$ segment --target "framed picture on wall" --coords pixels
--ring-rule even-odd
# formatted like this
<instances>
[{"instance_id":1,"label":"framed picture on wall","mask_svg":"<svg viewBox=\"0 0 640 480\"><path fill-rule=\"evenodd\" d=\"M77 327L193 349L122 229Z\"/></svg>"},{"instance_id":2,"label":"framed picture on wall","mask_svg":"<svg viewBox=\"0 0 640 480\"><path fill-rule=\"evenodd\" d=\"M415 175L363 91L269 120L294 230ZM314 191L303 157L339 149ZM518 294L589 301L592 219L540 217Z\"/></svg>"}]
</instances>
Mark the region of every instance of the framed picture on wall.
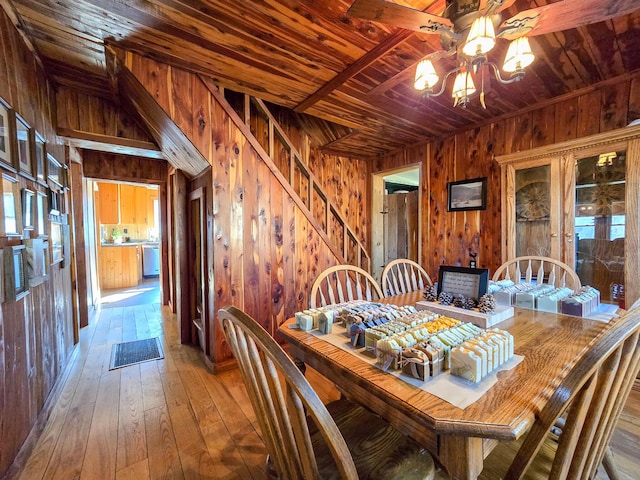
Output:
<instances>
[{"instance_id":1,"label":"framed picture on wall","mask_svg":"<svg viewBox=\"0 0 640 480\"><path fill-rule=\"evenodd\" d=\"M35 197L35 193L29 189L23 188L21 192L22 208L23 230L33 230L35 226L35 217L36 210Z\"/></svg>"},{"instance_id":2,"label":"framed picture on wall","mask_svg":"<svg viewBox=\"0 0 640 480\"><path fill-rule=\"evenodd\" d=\"M480 210L486 209L487 187L487 177L453 182L448 182L447 186L448 192L448 211L457 211Z\"/></svg>"},{"instance_id":3,"label":"framed picture on wall","mask_svg":"<svg viewBox=\"0 0 640 480\"><path fill-rule=\"evenodd\" d=\"M61 178L62 172L62 167L60 163L51 154L47 154L47 175L49 180L54 183L57 187L62 188L63 186Z\"/></svg>"},{"instance_id":4,"label":"framed picture on wall","mask_svg":"<svg viewBox=\"0 0 640 480\"><path fill-rule=\"evenodd\" d=\"M37 216L36 225L38 237L47 237L48 232L47 231L48 207L47 194L42 192L37 192L37 199L36 204Z\"/></svg>"},{"instance_id":5,"label":"framed picture on wall","mask_svg":"<svg viewBox=\"0 0 640 480\"><path fill-rule=\"evenodd\" d=\"M35 147L34 151L35 161L35 172L37 181L42 184L46 186L46 182L47 178L46 169L47 165L46 156L45 140L39 133L35 132Z\"/></svg>"},{"instance_id":6,"label":"framed picture on wall","mask_svg":"<svg viewBox=\"0 0 640 480\"><path fill-rule=\"evenodd\" d=\"M20 235L22 231L21 204L20 190L17 178L7 174L1 174L0 194L3 200L0 204L0 218L3 220L0 224L0 234L5 236Z\"/></svg>"},{"instance_id":7,"label":"framed picture on wall","mask_svg":"<svg viewBox=\"0 0 640 480\"><path fill-rule=\"evenodd\" d=\"M20 174L34 180L33 174L34 172L32 154L30 146L31 142L31 128L21 116L16 114L16 127L17 145L18 165Z\"/></svg>"},{"instance_id":8,"label":"framed picture on wall","mask_svg":"<svg viewBox=\"0 0 640 480\"><path fill-rule=\"evenodd\" d=\"M20 299L29 293L28 287L25 249L25 245L19 245L4 248L4 277L6 301L15 301Z\"/></svg>"},{"instance_id":9,"label":"framed picture on wall","mask_svg":"<svg viewBox=\"0 0 640 480\"><path fill-rule=\"evenodd\" d=\"M15 168L14 161L12 155L13 121L11 117L13 113L10 107L0 98L0 162L5 166Z\"/></svg>"},{"instance_id":10,"label":"framed picture on wall","mask_svg":"<svg viewBox=\"0 0 640 480\"><path fill-rule=\"evenodd\" d=\"M51 260L51 264L54 264L63 261L64 257L63 256L64 252L63 251L64 242L63 237L63 229L61 224L57 223L52 223L51 226L50 238Z\"/></svg>"}]
</instances>

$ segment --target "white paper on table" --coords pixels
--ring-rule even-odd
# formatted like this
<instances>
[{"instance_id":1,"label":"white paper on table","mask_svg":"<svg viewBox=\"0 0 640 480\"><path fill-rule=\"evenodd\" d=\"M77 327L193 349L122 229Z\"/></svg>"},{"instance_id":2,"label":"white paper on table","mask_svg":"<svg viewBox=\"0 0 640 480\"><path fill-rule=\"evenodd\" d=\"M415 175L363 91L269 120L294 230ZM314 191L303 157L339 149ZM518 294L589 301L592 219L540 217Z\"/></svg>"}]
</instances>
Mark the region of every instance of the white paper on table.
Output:
<instances>
[{"instance_id":1,"label":"white paper on table","mask_svg":"<svg viewBox=\"0 0 640 480\"><path fill-rule=\"evenodd\" d=\"M523 361L524 357L515 354L512 358L484 378L478 383L472 383L460 377L455 376L446 371L425 382L402 373L401 370L387 372L410 384L444 400L456 407L463 409L479 400L498 380L496 376L498 372L512 369ZM317 330L309 331L313 335L321 338L335 346L344 350L372 365L378 366L374 357L365 353L365 347L354 348L351 343L344 327L334 324L332 334L323 334Z\"/></svg>"}]
</instances>

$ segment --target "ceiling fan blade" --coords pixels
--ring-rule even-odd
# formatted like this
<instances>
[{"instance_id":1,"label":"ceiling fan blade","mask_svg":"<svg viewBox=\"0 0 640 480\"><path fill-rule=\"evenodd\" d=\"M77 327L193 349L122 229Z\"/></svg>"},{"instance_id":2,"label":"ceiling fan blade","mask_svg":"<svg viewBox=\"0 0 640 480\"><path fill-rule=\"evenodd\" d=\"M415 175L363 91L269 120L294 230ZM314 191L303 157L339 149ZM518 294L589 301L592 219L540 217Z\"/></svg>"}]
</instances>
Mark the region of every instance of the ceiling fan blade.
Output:
<instances>
[{"instance_id":1,"label":"ceiling fan blade","mask_svg":"<svg viewBox=\"0 0 640 480\"><path fill-rule=\"evenodd\" d=\"M508 8L515 3L516 0L480 0L479 9L479 13L483 15L491 15L495 13L498 13Z\"/></svg>"},{"instance_id":2,"label":"ceiling fan blade","mask_svg":"<svg viewBox=\"0 0 640 480\"><path fill-rule=\"evenodd\" d=\"M524 35L529 36L541 35L569 29L603 21L628 14L640 8L638 0L619 0L615 2L609 2L602 0L565 0L559 2L523 11L503 22L497 35L510 40Z\"/></svg>"},{"instance_id":3,"label":"ceiling fan blade","mask_svg":"<svg viewBox=\"0 0 640 480\"><path fill-rule=\"evenodd\" d=\"M433 33L452 32L453 26L451 21L443 17L407 7L383 0L356 0L347 12L351 16L383 23L402 28L425 33Z\"/></svg>"}]
</instances>

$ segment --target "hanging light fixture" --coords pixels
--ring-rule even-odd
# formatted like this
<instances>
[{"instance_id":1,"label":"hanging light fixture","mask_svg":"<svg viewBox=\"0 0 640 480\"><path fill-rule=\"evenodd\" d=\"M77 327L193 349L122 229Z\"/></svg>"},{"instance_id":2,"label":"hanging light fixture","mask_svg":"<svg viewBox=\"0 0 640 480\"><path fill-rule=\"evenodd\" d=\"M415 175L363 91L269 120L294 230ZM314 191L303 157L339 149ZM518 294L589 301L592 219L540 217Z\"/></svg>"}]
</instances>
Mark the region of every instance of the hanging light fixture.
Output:
<instances>
[{"instance_id":1,"label":"hanging light fixture","mask_svg":"<svg viewBox=\"0 0 640 480\"><path fill-rule=\"evenodd\" d=\"M466 71L460 71L455 78L452 91L452 97L454 100L454 107L458 105L465 107L469 102L469 96L475 93L476 89L470 72Z\"/></svg>"},{"instance_id":2,"label":"hanging light fixture","mask_svg":"<svg viewBox=\"0 0 640 480\"><path fill-rule=\"evenodd\" d=\"M449 76L456 75L452 91L455 106L460 105L464 107L469 103L469 96L475 93L476 89L470 72L476 73L484 65L493 70L496 79L503 84L509 84L522 79L525 73L524 69L534 61L535 57L526 37L520 37L512 41L509 45L502 69L506 72L511 74L509 78L502 78L498 67L495 63L487 61L487 54L494 48L496 41L494 26L491 17L483 16L478 16L473 22L469 30L466 40L459 53L459 66L447 72L443 77L440 89L434 90L440 78L431 60L425 58L418 63L414 82L414 88L423 92L427 96L440 96L444 91L446 82ZM480 96L482 105L486 109L484 102L484 80Z\"/></svg>"}]
</instances>

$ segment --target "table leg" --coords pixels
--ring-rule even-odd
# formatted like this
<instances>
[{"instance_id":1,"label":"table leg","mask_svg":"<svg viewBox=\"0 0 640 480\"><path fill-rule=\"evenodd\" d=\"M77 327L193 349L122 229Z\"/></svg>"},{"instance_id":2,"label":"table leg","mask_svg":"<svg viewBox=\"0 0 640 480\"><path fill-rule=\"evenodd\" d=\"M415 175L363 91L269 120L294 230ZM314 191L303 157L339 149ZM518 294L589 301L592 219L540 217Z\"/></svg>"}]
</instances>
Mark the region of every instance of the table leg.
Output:
<instances>
[{"instance_id":1,"label":"table leg","mask_svg":"<svg viewBox=\"0 0 640 480\"><path fill-rule=\"evenodd\" d=\"M479 438L451 436L442 434L439 438L439 451L438 458L449 474L450 478L454 480L476 480L483 468L483 441Z\"/></svg>"}]
</instances>

